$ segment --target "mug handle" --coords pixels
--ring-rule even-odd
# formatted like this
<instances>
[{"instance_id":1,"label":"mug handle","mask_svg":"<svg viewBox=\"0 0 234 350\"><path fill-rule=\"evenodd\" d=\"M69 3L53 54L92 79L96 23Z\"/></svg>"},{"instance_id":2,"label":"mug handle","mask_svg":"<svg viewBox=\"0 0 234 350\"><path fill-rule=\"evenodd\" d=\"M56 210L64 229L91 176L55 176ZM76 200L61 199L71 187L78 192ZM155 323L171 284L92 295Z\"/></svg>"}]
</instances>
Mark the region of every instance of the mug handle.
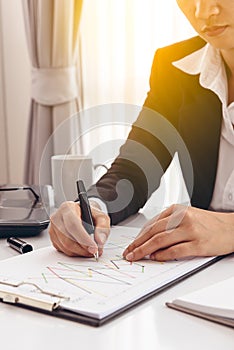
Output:
<instances>
[{"instance_id":1,"label":"mug handle","mask_svg":"<svg viewBox=\"0 0 234 350\"><path fill-rule=\"evenodd\" d=\"M95 170L99 167L104 167L107 171L109 168L104 164L98 163L94 165L94 170Z\"/></svg>"},{"instance_id":2,"label":"mug handle","mask_svg":"<svg viewBox=\"0 0 234 350\"><path fill-rule=\"evenodd\" d=\"M105 169L107 172L109 168L104 164L100 163L95 164L93 167L94 167L94 171L95 170L100 167L106 168ZM99 176L99 178L95 180L95 182L100 178Z\"/></svg>"}]
</instances>

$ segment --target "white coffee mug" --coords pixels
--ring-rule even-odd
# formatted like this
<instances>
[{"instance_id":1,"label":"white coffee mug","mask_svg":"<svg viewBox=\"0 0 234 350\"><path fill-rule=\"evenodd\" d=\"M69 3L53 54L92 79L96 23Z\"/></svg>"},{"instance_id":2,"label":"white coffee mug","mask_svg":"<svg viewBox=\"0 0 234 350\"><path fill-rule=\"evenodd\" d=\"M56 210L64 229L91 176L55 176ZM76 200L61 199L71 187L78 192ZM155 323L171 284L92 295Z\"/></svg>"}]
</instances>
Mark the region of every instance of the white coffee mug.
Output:
<instances>
[{"instance_id":1,"label":"white coffee mug","mask_svg":"<svg viewBox=\"0 0 234 350\"><path fill-rule=\"evenodd\" d=\"M56 155L51 157L52 180L52 184L54 191L54 197L55 207L59 207L62 202L71 200L74 201L78 197L77 192L76 181L79 179L84 181L86 188L93 184L93 163L91 158L87 156L75 155Z\"/></svg>"}]
</instances>

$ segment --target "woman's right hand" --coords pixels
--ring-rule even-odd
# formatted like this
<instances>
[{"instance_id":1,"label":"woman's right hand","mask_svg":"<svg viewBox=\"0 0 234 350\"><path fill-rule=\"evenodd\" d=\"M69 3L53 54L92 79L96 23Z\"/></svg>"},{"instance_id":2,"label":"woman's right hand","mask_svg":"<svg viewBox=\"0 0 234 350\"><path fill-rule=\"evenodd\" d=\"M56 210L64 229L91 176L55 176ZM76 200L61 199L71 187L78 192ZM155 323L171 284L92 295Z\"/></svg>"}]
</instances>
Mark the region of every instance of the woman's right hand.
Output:
<instances>
[{"instance_id":1,"label":"woman's right hand","mask_svg":"<svg viewBox=\"0 0 234 350\"><path fill-rule=\"evenodd\" d=\"M110 233L110 219L108 215L102 212L96 202L91 202L91 210L95 228L94 239L90 236L82 225L81 216L81 210L79 204L71 201L68 201L61 204L57 211L51 215L50 221L49 232L52 243L57 250L62 252L69 256L78 256L91 257L98 251L100 256L103 252L103 247Z\"/></svg>"}]
</instances>

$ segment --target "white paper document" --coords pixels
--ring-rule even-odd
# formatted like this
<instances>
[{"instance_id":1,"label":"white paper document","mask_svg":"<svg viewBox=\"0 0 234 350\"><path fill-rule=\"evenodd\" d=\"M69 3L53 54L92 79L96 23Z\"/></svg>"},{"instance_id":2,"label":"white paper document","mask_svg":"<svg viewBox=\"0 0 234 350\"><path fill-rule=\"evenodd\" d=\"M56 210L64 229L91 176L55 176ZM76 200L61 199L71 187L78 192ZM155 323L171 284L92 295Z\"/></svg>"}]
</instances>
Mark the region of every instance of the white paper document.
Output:
<instances>
[{"instance_id":1,"label":"white paper document","mask_svg":"<svg viewBox=\"0 0 234 350\"><path fill-rule=\"evenodd\" d=\"M206 258L191 258L179 261L163 262L157 262L146 259L131 263L123 259L122 254L124 250L140 231L136 228L118 226L111 229L111 234L105 246L103 255L99 258L98 262L93 258L68 257L56 251L52 246L6 260L0 262L0 298L11 301L12 293L24 297L53 303L52 309L57 307L61 309L71 310L76 313L99 319L118 311L147 296L214 260L214 257Z\"/></svg>"},{"instance_id":2,"label":"white paper document","mask_svg":"<svg viewBox=\"0 0 234 350\"><path fill-rule=\"evenodd\" d=\"M210 285L210 286L197 290L193 292L177 298L171 302L166 303L168 306L178 310L182 311L204 318L220 323L230 326L234 327L234 277L232 277Z\"/></svg>"}]
</instances>

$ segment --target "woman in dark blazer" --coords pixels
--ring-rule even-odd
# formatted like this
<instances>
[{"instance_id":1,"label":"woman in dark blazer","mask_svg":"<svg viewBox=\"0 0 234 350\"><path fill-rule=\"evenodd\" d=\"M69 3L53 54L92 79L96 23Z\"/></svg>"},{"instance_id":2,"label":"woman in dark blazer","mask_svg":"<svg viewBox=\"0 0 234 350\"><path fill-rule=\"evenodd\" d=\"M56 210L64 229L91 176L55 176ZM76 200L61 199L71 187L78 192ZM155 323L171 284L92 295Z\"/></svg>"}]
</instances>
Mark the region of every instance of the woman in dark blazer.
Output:
<instances>
[{"instance_id":1,"label":"woman in dark blazer","mask_svg":"<svg viewBox=\"0 0 234 350\"><path fill-rule=\"evenodd\" d=\"M226 145L225 125L227 125L226 116L234 116L227 108L234 100L234 23L234 5L232 0L199 0L177 0L178 4L200 36L157 50L153 62L150 80L150 90L140 114L133 126L126 142L121 148L118 156L107 173L87 192L94 202L96 196L107 206L108 216L93 208L92 214L96 225L96 242L99 246L103 245L109 233L109 222L115 224L138 211L160 184L160 180L176 151L178 153L186 185L191 198L191 207L174 205L146 224L139 237L125 250L124 255L128 260L136 260L148 255L154 260L167 260L197 255L219 255L234 252L234 206L222 197L223 176L222 161L226 147L231 155L233 145ZM64 203L60 209L51 217L50 236L55 247L69 255L81 255L88 256L98 249L96 244L90 249L85 248L86 244L72 241L66 227L66 212L71 211L74 215L70 227L77 228L77 232L83 231L78 204ZM229 173L228 182L234 186L232 174L233 169L229 163ZM227 101L222 97L225 84L227 85ZM91 242L87 237L87 247ZM86 233L82 232L82 238ZM98 253L102 253L101 247Z\"/></svg>"}]
</instances>

